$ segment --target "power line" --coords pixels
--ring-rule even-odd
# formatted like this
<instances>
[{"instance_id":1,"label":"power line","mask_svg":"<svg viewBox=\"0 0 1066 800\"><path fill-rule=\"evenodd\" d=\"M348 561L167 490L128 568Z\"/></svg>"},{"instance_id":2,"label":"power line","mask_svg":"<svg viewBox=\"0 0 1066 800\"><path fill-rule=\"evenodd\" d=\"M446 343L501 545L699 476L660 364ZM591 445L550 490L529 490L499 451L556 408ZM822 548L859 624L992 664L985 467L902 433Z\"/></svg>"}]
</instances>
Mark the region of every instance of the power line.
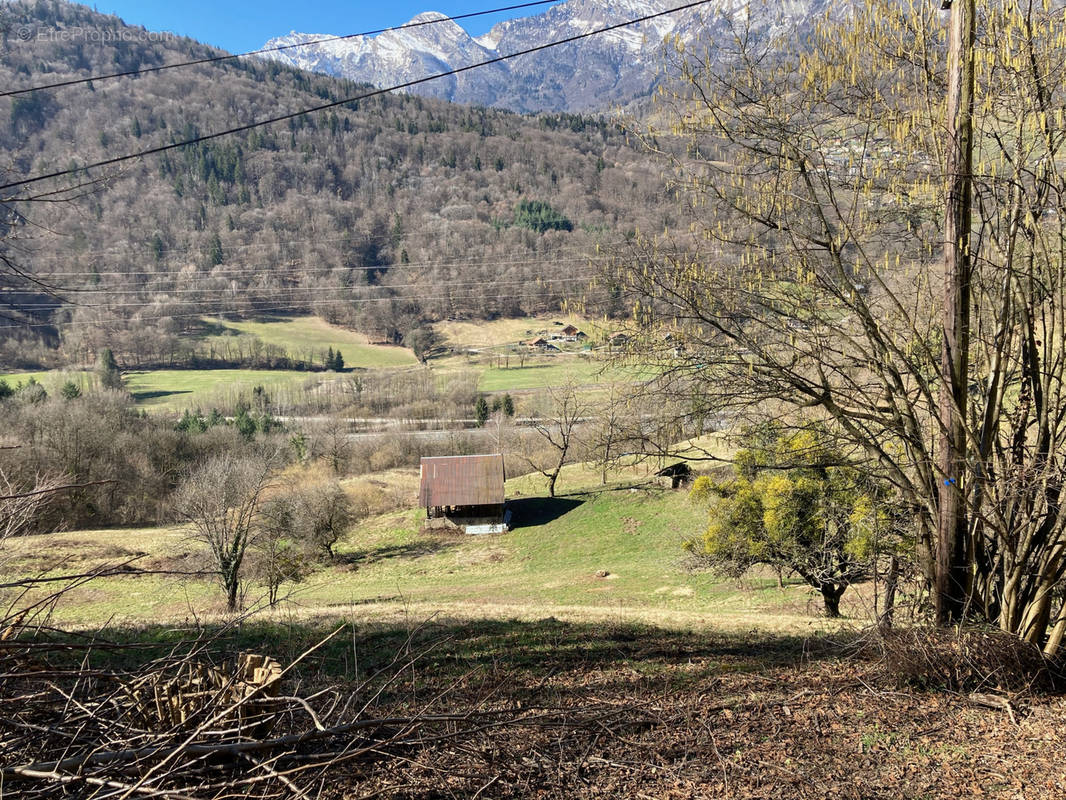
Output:
<instances>
[{"instance_id":1,"label":"power line","mask_svg":"<svg viewBox=\"0 0 1066 800\"><path fill-rule=\"evenodd\" d=\"M318 275L327 276L339 272L370 272L379 271L383 273L402 272L410 270L424 270L466 268L475 268L493 265L503 267L546 266L560 264L583 263L595 260L595 256L576 248L571 248L536 257L507 260L503 259L431 261L371 266L348 266L296 267L303 262L295 261L285 265L270 267L261 266L249 267L218 268L190 275L182 271L104 271L48 272L47 280L76 277L91 278L114 277L152 277L176 281L186 278L194 278L198 280L224 279L260 275L285 278L295 275ZM63 291L78 292L106 291L120 293L130 291L119 287L92 287L79 288L63 287ZM146 290L142 287L133 291Z\"/></svg>"},{"instance_id":2,"label":"power line","mask_svg":"<svg viewBox=\"0 0 1066 800\"><path fill-rule=\"evenodd\" d=\"M353 234L337 237L321 237L275 241L259 241L225 245L225 252L240 252L305 245L332 244L349 242L354 245L391 240L393 234L370 235ZM138 242L121 247L90 250L68 250L58 251L50 248L48 256L39 256L30 248L23 246L18 247L25 258L31 258L34 264L68 261L74 258L96 256L126 256L141 259L145 258L144 252L139 252L147 243ZM461 257L450 261L440 260L383 265L337 267L338 269L361 270L371 270L406 268L420 266L477 265L487 263L522 263L539 260L531 257L518 261L503 261L497 258L490 258L479 261L471 261ZM73 272L49 272L49 277L88 275L160 275L160 271L112 271L82 270ZM189 246L164 248L162 252L164 257L169 258L192 253L203 254L204 248L202 244L190 244ZM414 232L401 236L401 245L416 242L423 238L439 240L442 234L438 231L427 231L420 233ZM561 253L580 251L578 246L568 246L546 253L539 261ZM333 269L335 267L320 267L319 271ZM17 240L7 243L11 245L20 244Z\"/></svg>"},{"instance_id":3,"label":"power line","mask_svg":"<svg viewBox=\"0 0 1066 800\"><path fill-rule=\"evenodd\" d=\"M86 165L45 174L0 185L0 191L124 162L172 150L304 116L313 113L405 89L442 78L503 62L641 23L664 16L707 4L713 0L696 0L674 8L646 15L619 23L521 50L484 61L354 96L212 133L152 148L134 153L103 160ZM8 198L7 202L18 198Z\"/></svg>"},{"instance_id":4,"label":"power line","mask_svg":"<svg viewBox=\"0 0 1066 800\"><path fill-rule=\"evenodd\" d=\"M402 25L343 35L331 36L299 43L275 46L236 54L230 54L125 71L57 82L19 89L0 92L0 97L14 96L40 91L101 81L186 67L227 61L252 56L321 44L330 42L347 40L389 32L466 19L560 2L560 0L534 0L529 2L486 10L408 23Z\"/></svg>"},{"instance_id":5,"label":"power line","mask_svg":"<svg viewBox=\"0 0 1066 800\"><path fill-rule=\"evenodd\" d=\"M189 294L218 293L219 289L211 287L201 289L95 290L110 295L138 294L149 295L147 299L136 302L77 303L79 308L100 308L109 309L129 307L143 307L160 301L172 306L183 305L205 306L214 303L229 303L233 296L191 300L171 300L170 296L178 294ZM313 298L320 294L331 295L349 291L356 293L368 290L381 290L390 291L427 288L422 284L395 284L387 285L297 287L264 287L258 290L276 296L293 296ZM553 278L500 280L454 281L436 282L432 288L437 289L475 288L481 286L525 285L535 287L582 282L593 278L595 274L590 272ZM18 303L11 306L17 309L56 309L56 303L42 303L28 304ZM232 291L247 294L257 292L255 287L243 286ZM409 299L401 294L378 298L353 298L374 300L389 299ZM64 290L69 291L87 291L83 290Z\"/></svg>"},{"instance_id":6,"label":"power line","mask_svg":"<svg viewBox=\"0 0 1066 800\"><path fill-rule=\"evenodd\" d=\"M254 277L259 274L268 277L278 277L277 273L259 268L252 268L247 270L233 271L225 274L199 273L193 276L183 275L179 273L156 273L161 278L167 278L172 284L181 284L183 277L195 277L197 282L237 281L235 279ZM205 289L169 289L146 286L127 288L120 286L100 286L74 287L49 287L69 293L88 294L102 293L113 294L141 294L147 292L190 293ZM546 267L579 265L594 260L590 257L577 256L569 258L558 258L547 261L538 260L522 261L499 261L501 267ZM310 268L288 271L279 277L288 277L294 275L313 276L324 270ZM471 263L455 262L451 267L472 267ZM301 289L322 289L318 286L297 287L282 287L280 288ZM411 265L401 265L405 267L414 267L428 271L427 267ZM486 266L497 262L483 261L480 266ZM357 285L351 288L364 288L369 285ZM377 284L390 288L395 287L388 284ZM49 275L49 279L54 279L59 276ZM332 276L327 272L323 277ZM422 284L409 284L414 287ZM392 267L389 272L399 268Z\"/></svg>"},{"instance_id":7,"label":"power line","mask_svg":"<svg viewBox=\"0 0 1066 800\"><path fill-rule=\"evenodd\" d=\"M545 287L557 284L579 283L593 279L596 275L594 270L557 277L515 278L505 281L493 278L488 281L438 281L431 288L421 284L393 284L346 286L274 286L252 287L244 286L232 288L207 287L202 289L163 289L121 290L111 291L101 288L100 293L113 294L140 294L144 299L134 303L77 303L78 308L112 308L145 306L157 303L168 303L174 305L206 305L217 302L227 302L237 297L237 293L252 294L259 292L275 295L287 294L303 298L312 298L319 294L334 294L350 291L353 295L368 291L396 291L402 289L469 289L484 286L520 286ZM171 300L173 294L191 294L212 292L216 297L197 300ZM48 308L59 310L55 303L17 303L17 308ZM409 300L411 295L392 294L378 300ZM24 293L17 290L0 290L0 299L6 293Z\"/></svg>"},{"instance_id":8,"label":"power line","mask_svg":"<svg viewBox=\"0 0 1066 800\"><path fill-rule=\"evenodd\" d=\"M101 327L111 323L117 325L129 322L144 323L166 320L197 318L209 316L211 312L190 312L192 313L164 314L153 317L142 317L135 319L91 320L75 320L63 322L23 323L9 325L0 325L0 329L87 327ZM313 301L316 306L335 305L356 306L376 302L403 300L416 300L420 302L447 301L455 301L455 295L446 295L432 296L361 298L322 300ZM294 304L262 307L258 307L253 304L248 310L260 313L295 311L306 311L308 304ZM492 295L483 295L480 300L497 300L513 297L514 293ZM215 310L215 314L226 312L223 310ZM244 313L238 309L235 313Z\"/></svg>"}]
</instances>

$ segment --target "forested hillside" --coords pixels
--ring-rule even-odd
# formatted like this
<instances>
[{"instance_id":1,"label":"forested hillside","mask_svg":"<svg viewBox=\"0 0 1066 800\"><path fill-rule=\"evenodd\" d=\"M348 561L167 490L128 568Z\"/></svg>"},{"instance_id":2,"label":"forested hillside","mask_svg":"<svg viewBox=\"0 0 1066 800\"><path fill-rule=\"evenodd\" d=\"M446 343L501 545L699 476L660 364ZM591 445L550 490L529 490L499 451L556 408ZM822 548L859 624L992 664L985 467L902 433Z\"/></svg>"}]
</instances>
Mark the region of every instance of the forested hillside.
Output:
<instances>
[{"instance_id":1,"label":"forested hillside","mask_svg":"<svg viewBox=\"0 0 1066 800\"><path fill-rule=\"evenodd\" d=\"M166 348L202 316L304 310L397 340L428 319L519 314L550 309L585 289L588 279L587 257L600 244L619 240L634 231L670 225L674 209L656 163L613 122L570 115L525 116L396 94L380 96L237 135L4 193L7 217L0 241L5 259L6 334L0 364L7 367L79 362L107 345L120 357L134 346ZM366 87L252 59L240 59L0 98L0 183L99 161L366 92ZM0 87L8 90L219 55L196 42L122 26L121 21L60 0L4 3L0 45ZM45 202L26 199L87 182L76 191L48 195Z\"/></svg>"}]
</instances>

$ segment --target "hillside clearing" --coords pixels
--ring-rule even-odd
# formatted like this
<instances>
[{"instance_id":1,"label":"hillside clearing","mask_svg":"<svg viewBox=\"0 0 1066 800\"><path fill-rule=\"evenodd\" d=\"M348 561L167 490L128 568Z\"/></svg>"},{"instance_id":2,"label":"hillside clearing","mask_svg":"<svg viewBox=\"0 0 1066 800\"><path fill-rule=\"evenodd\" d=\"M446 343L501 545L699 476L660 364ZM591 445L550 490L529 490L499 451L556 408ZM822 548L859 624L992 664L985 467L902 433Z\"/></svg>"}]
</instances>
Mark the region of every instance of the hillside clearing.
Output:
<instances>
[{"instance_id":1,"label":"hillside clearing","mask_svg":"<svg viewBox=\"0 0 1066 800\"><path fill-rule=\"evenodd\" d=\"M135 404L148 410L171 412L199 408L206 410L212 407L229 408L242 396L247 400L254 387L262 386L267 389L299 390L306 385L316 385L334 378L335 374L282 370L227 369L159 369L161 370L127 371L122 374L124 386ZM55 395L66 382L72 382L84 391L92 391L96 385L95 375L91 371L58 370L42 372L11 373L1 376L12 389L32 379L40 383L50 395Z\"/></svg>"},{"instance_id":2,"label":"hillside clearing","mask_svg":"<svg viewBox=\"0 0 1066 800\"><path fill-rule=\"evenodd\" d=\"M496 392L512 390L539 389L562 386L572 382L579 386L592 386L617 380L625 380L627 376L622 372L610 369L601 361L577 357L557 357L537 363L503 368L489 367L480 375L477 388L486 392Z\"/></svg>"},{"instance_id":3,"label":"hillside clearing","mask_svg":"<svg viewBox=\"0 0 1066 800\"><path fill-rule=\"evenodd\" d=\"M125 385L134 401L139 405L160 410L177 411L183 409L208 408L214 406L228 408L242 396L247 399L254 387L261 386L267 389L300 387L308 383L316 384L323 379L322 374L275 370L258 370L221 369L217 370L159 370L123 373Z\"/></svg>"},{"instance_id":4,"label":"hillside clearing","mask_svg":"<svg viewBox=\"0 0 1066 800\"><path fill-rule=\"evenodd\" d=\"M347 368L377 368L409 366L417 362L411 349L395 346L369 344L366 334L333 325L316 316L298 316L294 317L270 317L254 320L224 320L204 318L213 329L223 328L223 332L206 337L205 341L223 343L226 338L238 334L254 335L265 344L277 346L295 358L319 362L328 349L341 350Z\"/></svg>"},{"instance_id":5,"label":"hillside clearing","mask_svg":"<svg viewBox=\"0 0 1066 800\"><path fill-rule=\"evenodd\" d=\"M204 318L206 332L197 336L199 341L218 348L218 354L228 353L239 334L255 335L263 344L276 346L296 360L320 364L330 348L342 352L346 370L406 369L418 364L411 350L404 347L368 344L366 335L330 324L315 316L298 316L235 321ZM138 407L169 412L216 406L227 408L257 385L291 392L335 378L325 373L267 369L149 369L123 372L124 383ZM573 382L581 386L597 387L610 382L631 382L642 377L638 371L612 367L599 355L564 351L549 355L528 352L523 348L521 353L507 352L452 356L430 360L429 367L445 379L452 373L472 370L479 373L478 388L482 392L536 391ZM482 323L441 323L451 346L464 352L479 342L514 344L527 329L554 325L554 318L522 318ZM53 395L69 380L87 392L97 384L92 370L60 370L11 373L1 376L12 388L31 379L38 381ZM298 393L286 399L299 402Z\"/></svg>"},{"instance_id":6,"label":"hillside clearing","mask_svg":"<svg viewBox=\"0 0 1066 800\"><path fill-rule=\"evenodd\" d=\"M459 350L488 348L497 349L529 341L544 331L549 334L571 324L582 330L593 342L598 341L607 329L603 321L595 321L581 316L560 312L556 315L515 318L505 318L487 321L446 321L433 324L434 328L448 347Z\"/></svg>"},{"instance_id":7,"label":"hillside clearing","mask_svg":"<svg viewBox=\"0 0 1066 800\"><path fill-rule=\"evenodd\" d=\"M408 508L372 516L357 525L337 548L337 562L318 569L303 582L285 587L289 599L272 614L307 619L339 615L366 620L395 621L404 615L533 620L548 616L579 621L629 621L674 628L688 626L746 630L752 627L789 632L824 628L817 602L808 588L793 582L781 590L772 575L756 576L737 583L687 568L681 542L701 529L704 511L690 504L683 491L675 492L639 476L651 467L639 467L611 476L628 482L599 487L593 469L578 464L565 469L559 486L571 493L555 498L543 497L540 477L529 475L509 481L507 491L515 529L496 537L422 532L423 511L412 507L418 471L397 469L376 478L355 477L343 483L352 492L365 485ZM152 529L89 531L21 537L7 543L2 571L10 577L33 574L52 568L60 573L131 559L137 568L187 573L205 568L199 549L181 526ZM184 574L102 578L76 591L56 610L56 617L68 623L91 626L106 619L129 624L215 615L222 612L222 599L211 577ZM865 617L866 592L856 590L844 596L848 614ZM261 607L265 589L252 582L246 583L246 605Z\"/></svg>"}]
</instances>

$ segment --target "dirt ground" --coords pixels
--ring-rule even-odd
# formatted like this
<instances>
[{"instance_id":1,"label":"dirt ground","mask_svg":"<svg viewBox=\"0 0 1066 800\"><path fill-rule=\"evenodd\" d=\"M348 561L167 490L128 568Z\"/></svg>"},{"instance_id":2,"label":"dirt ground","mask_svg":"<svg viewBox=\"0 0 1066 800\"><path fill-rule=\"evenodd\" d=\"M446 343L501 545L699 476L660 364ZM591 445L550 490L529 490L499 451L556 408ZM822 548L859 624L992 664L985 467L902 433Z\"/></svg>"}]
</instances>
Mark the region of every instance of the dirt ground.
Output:
<instances>
[{"instance_id":1,"label":"dirt ground","mask_svg":"<svg viewBox=\"0 0 1066 800\"><path fill-rule=\"evenodd\" d=\"M1026 690L1012 692L983 677L961 691L904 688L886 669L870 637L805 638L778 634L667 630L645 625L544 620L437 620L415 625L242 623L211 637L194 657L218 664L243 652L267 654L295 667L279 690L293 710L284 723L258 736L288 737L293 743L254 757L189 758L181 769L152 786L151 795L163 797L444 798L809 798L821 800L920 799L973 797L1036 800L1066 798L1066 696ZM46 664L35 640L9 642L16 669L5 669L0 688L0 765L41 763L82 751L86 756L149 739L126 724L124 694L113 689L148 663L182 664L188 632L160 627L134 630L105 649L83 637L52 639ZM170 761L168 746L189 744L184 728L164 729L162 749L137 751L145 761L93 760L96 785L72 767L62 779L41 768L7 778L26 797L62 796L101 797L135 779L146 780ZM82 735L113 711L119 723L92 741ZM213 734L241 747L245 733L221 730ZM312 704L328 727L310 728Z\"/></svg>"},{"instance_id":2,"label":"dirt ground","mask_svg":"<svg viewBox=\"0 0 1066 800\"><path fill-rule=\"evenodd\" d=\"M791 640L720 640L646 637L623 631L598 643L582 656L581 648L559 651L523 666L501 661L449 688L445 705L484 708L513 703L530 715L528 724L499 727L344 767L330 778L329 797L462 798L857 798L1066 798L1066 699L1060 696L999 693L985 686L986 695L1008 698L1009 710L978 705L969 694L903 689L886 676L876 658L845 656L821 645L819 653L803 652L810 644ZM432 697L433 668L420 677L422 695ZM415 704L399 702L409 712Z\"/></svg>"}]
</instances>

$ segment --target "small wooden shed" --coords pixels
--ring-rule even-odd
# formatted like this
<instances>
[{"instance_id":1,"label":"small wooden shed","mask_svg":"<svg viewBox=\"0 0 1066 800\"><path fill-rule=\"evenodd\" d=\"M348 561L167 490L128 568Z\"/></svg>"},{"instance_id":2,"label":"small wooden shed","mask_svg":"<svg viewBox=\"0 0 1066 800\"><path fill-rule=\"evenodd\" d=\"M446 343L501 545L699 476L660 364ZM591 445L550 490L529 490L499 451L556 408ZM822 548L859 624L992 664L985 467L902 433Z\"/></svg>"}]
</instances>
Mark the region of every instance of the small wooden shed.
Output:
<instances>
[{"instance_id":1,"label":"small wooden shed","mask_svg":"<svg viewBox=\"0 0 1066 800\"><path fill-rule=\"evenodd\" d=\"M683 485L692 481L692 470L688 463L684 462L679 462L662 469L655 473L655 476L669 478L671 481L671 488L678 489Z\"/></svg>"},{"instance_id":2,"label":"small wooden shed","mask_svg":"<svg viewBox=\"0 0 1066 800\"><path fill-rule=\"evenodd\" d=\"M483 533L500 532L507 529L507 513L505 507L505 467L502 453L464 456L427 457L421 458L419 502L426 510L428 527L461 527L469 533Z\"/></svg>"}]
</instances>

